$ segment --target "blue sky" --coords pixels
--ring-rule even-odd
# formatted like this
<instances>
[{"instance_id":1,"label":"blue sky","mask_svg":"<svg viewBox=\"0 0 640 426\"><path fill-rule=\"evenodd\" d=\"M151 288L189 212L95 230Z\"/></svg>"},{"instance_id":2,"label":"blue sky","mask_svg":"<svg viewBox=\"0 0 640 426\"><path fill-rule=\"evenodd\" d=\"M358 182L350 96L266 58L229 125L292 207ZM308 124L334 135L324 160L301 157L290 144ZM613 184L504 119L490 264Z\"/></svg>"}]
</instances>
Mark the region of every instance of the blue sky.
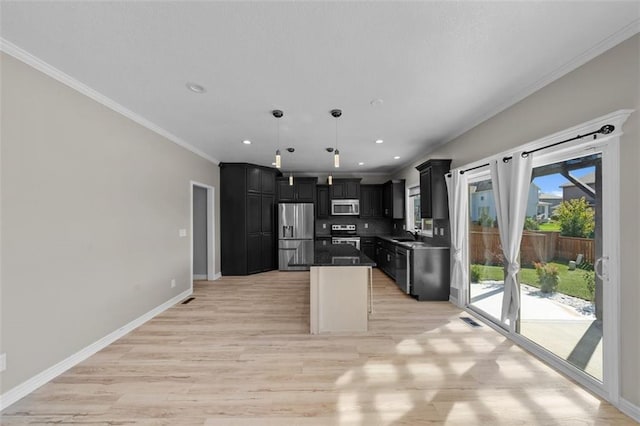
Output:
<instances>
[{"instance_id":1,"label":"blue sky","mask_svg":"<svg viewBox=\"0 0 640 426\"><path fill-rule=\"evenodd\" d=\"M559 174L550 175L538 177L533 180L534 183L539 186L541 193L548 193L558 195L562 195L562 191L560 187L561 184L568 183L568 180ZM595 167L592 166L572 171L570 175L577 177L581 177L585 175L594 171Z\"/></svg>"}]
</instances>

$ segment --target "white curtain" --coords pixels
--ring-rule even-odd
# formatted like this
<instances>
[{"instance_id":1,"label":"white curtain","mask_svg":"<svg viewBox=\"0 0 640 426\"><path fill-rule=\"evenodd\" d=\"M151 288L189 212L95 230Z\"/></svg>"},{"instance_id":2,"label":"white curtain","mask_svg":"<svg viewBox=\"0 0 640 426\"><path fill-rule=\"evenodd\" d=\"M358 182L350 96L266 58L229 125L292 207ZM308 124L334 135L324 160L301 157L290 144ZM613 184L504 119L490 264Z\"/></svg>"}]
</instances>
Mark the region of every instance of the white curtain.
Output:
<instances>
[{"instance_id":1,"label":"white curtain","mask_svg":"<svg viewBox=\"0 0 640 426\"><path fill-rule=\"evenodd\" d=\"M520 269L519 258L521 242L529 192L532 166L532 156L522 157L521 152L515 152L511 161L505 162L501 159L491 162L491 175L501 244L507 266L507 272L504 283L504 292L501 318L504 323L508 318L511 331L515 330L515 325L520 305L519 286L517 275Z\"/></svg>"},{"instance_id":2,"label":"white curtain","mask_svg":"<svg viewBox=\"0 0 640 426\"><path fill-rule=\"evenodd\" d=\"M463 247L467 234L468 201L467 192L467 179L465 175L454 169L449 177L447 174L445 177L447 185L449 209L452 260L451 271L451 287L457 289L457 300L458 306L462 307L466 302L466 292L468 284L467 279L467 269L465 264L463 264Z\"/></svg>"}]
</instances>

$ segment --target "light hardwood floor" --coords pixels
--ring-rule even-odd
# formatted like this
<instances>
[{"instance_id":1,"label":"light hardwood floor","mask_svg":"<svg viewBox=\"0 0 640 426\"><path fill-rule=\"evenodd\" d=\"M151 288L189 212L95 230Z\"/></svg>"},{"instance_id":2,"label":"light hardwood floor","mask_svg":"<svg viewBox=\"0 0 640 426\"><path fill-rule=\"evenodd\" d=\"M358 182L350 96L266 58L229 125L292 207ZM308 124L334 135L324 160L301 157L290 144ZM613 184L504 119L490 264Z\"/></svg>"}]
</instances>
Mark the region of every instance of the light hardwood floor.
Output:
<instances>
[{"instance_id":1,"label":"light hardwood floor","mask_svg":"<svg viewBox=\"0 0 640 426\"><path fill-rule=\"evenodd\" d=\"M0 420L3 425L61 423L65 424L226 425L323 425L458 424L462 425L567 424L636 424L609 404L598 399L486 326L475 330L458 319L463 313L448 302L417 302L402 293L384 274L374 271L374 309L369 332L357 335L309 336L309 297L308 272L272 272L246 277L225 277L215 282L196 282L193 302L175 306L5 410Z\"/></svg>"}]
</instances>

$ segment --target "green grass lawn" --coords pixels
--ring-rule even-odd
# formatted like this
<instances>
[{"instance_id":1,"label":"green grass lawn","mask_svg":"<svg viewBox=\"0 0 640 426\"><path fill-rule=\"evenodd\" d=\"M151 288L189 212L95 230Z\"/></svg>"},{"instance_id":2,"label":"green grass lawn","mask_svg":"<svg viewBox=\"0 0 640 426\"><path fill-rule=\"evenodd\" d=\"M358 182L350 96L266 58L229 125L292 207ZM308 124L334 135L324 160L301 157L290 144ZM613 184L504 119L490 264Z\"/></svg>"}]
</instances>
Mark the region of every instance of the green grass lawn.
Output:
<instances>
[{"instance_id":1,"label":"green grass lawn","mask_svg":"<svg viewBox=\"0 0 640 426\"><path fill-rule=\"evenodd\" d=\"M560 231L560 223L558 222L550 221L552 222L543 223L539 225L539 230L541 231L545 231L549 232L554 231Z\"/></svg>"},{"instance_id":2,"label":"green grass lawn","mask_svg":"<svg viewBox=\"0 0 640 426\"><path fill-rule=\"evenodd\" d=\"M568 265L563 263L549 262L550 265L554 265L558 268L560 277L557 292L581 298L587 300L591 299L583 276L585 271L578 269L571 271L568 270ZM476 265L480 267L480 280L503 280L504 276L503 268L499 266L492 266ZM538 279L535 268L522 268L519 275L521 282L535 287L539 288Z\"/></svg>"}]
</instances>

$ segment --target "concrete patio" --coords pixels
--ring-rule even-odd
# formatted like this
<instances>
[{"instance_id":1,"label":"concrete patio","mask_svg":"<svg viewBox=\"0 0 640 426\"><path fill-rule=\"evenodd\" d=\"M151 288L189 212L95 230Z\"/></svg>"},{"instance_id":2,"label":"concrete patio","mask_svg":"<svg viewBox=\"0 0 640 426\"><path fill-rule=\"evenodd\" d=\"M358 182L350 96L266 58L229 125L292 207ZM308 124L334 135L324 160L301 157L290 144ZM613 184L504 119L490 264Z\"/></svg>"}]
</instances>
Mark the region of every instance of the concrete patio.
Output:
<instances>
[{"instance_id":1,"label":"concrete patio","mask_svg":"<svg viewBox=\"0 0 640 426\"><path fill-rule=\"evenodd\" d=\"M572 306L568 303L564 303L540 293L537 289L526 286L521 293L521 309L520 334L586 372L598 380L602 380L602 323L596 319L594 315L586 314L578 307ZM471 305L496 318L500 318L504 288L502 281L483 281L479 283L472 283L470 287L470 295Z\"/></svg>"}]
</instances>

